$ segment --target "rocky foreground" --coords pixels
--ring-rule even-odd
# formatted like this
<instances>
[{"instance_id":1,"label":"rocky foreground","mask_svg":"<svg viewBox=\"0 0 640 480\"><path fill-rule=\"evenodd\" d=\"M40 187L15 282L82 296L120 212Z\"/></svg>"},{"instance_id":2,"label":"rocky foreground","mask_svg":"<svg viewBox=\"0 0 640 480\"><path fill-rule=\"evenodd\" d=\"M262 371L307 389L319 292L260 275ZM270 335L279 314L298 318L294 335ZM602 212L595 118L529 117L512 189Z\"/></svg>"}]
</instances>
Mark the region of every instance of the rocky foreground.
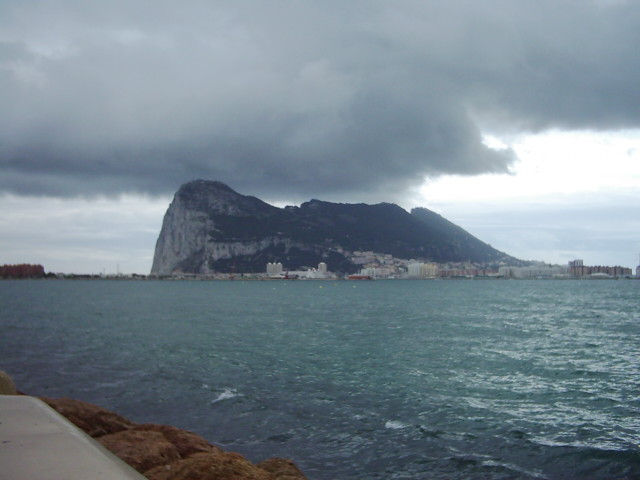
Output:
<instances>
[{"instance_id":1,"label":"rocky foreground","mask_svg":"<svg viewBox=\"0 0 640 480\"><path fill-rule=\"evenodd\" d=\"M227 452L209 443L203 438L194 433L171 426L152 424L137 424L115 413L89 403L67 398L53 398L39 397L45 402L116 455L150 480L305 480L305 476L292 461L281 458L271 458L255 465L239 454Z\"/></svg>"},{"instance_id":2,"label":"rocky foreground","mask_svg":"<svg viewBox=\"0 0 640 480\"><path fill-rule=\"evenodd\" d=\"M113 412L89 403L68 398L56 398L38 397L43 401L136 470L151 480L306 480L305 476L291 460L280 458L271 458L257 464L252 463L238 453L227 452L209 443L197 434L171 426L152 424L137 424ZM0 369L0 395L21 395L11 377Z\"/></svg>"}]
</instances>

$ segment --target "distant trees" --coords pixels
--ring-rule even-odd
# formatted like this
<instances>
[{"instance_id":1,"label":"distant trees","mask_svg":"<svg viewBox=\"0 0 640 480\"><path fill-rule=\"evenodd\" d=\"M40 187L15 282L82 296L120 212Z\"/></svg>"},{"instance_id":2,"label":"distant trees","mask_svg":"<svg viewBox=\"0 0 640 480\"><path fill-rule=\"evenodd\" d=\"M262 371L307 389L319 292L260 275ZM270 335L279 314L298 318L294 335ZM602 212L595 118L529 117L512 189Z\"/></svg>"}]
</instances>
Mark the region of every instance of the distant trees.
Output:
<instances>
[{"instance_id":1,"label":"distant trees","mask_svg":"<svg viewBox=\"0 0 640 480\"><path fill-rule=\"evenodd\" d=\"M43 265L21 264L17 264L15 265L4 265L0 266L0 278L41 278L45 277L45 271Z\"/></svg>"}]
</instances>

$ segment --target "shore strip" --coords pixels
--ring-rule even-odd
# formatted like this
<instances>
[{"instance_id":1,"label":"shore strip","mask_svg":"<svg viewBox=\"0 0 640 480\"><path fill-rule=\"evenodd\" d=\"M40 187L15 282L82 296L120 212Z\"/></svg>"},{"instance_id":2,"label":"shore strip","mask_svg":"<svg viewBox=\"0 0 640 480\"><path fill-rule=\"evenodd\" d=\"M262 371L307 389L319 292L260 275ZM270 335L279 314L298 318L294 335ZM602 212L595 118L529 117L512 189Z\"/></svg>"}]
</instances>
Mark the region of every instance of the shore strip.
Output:
<instances>
[{"instance_id":1,"label":"shore strip","mask_svg":"<svg viewBox=\"0 0 640 480\"><path fill-rule=\"evenodd\" d=\"M289 459L272 457L255 465L238 453L224 451L197 434L171 426L155 424L138 424L104 408L82 401L68 398L28 397L18 391L10 377L0 370L0 415L8 420L0 423L0 437L5 452L12 448L11 458L4 459L2 469L6 474L12 468L34 468L38 457L56 468L72 472L81 472L83 478L132 480L139 477L137 472L150 480L307 480L300 469ZM33 461L19 465L21 454L23 459L31 457ZM33 479L53 477L29 476ZM110 459L109 452L118 458Z\"/></svg>"}]
</instances>

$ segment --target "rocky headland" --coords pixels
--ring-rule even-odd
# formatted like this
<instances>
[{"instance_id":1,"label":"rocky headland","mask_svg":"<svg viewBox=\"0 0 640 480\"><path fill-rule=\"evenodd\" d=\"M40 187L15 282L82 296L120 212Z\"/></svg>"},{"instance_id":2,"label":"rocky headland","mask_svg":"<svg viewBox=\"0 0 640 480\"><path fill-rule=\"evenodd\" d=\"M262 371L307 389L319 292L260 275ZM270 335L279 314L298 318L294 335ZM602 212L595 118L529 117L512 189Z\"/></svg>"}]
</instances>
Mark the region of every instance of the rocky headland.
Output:
<instances>
[{"instance_id":1,"label":"rocky headland","mask_svg":"<svg viewBox=\"0 0 640 480\"><path fill-rule=\"evenodd\" d=\"M288 269L297 270L325 262L333 272L353 273L361 267L350 259L355 251L368 251L391 255L403 259L421 259L436 262L470 262L482 264L516 264L520 261L493 248L434 212L423 208L416 208L409 212L394 204L382 203L376 205L333 203L314 199L295 207L276 208L255 197L240 194L221 182L204 180L197 180L181 185L166 213L157 242L151 271L152 275L235 273L263 272L268 262L282 262Z\"/></svg>"}]
</instances>

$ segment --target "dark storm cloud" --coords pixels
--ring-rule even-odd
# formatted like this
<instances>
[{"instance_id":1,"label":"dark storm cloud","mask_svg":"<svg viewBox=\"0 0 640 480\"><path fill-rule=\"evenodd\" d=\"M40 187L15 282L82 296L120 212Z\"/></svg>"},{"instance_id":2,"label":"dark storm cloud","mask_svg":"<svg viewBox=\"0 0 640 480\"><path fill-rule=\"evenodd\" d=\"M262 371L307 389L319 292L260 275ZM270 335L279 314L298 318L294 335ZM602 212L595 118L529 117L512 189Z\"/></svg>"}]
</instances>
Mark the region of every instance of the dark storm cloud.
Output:
<instances>
[{"instance_id":1,"label":"dark storm cloud","mask_svg":"<svg viewBox=\"0 0 640 480\"><path fill-rule=\"evenodd\" d=\"M285 199L402 189L420 184L426 176L508 171L514 152L493 150L482 144L482 132L515 132L559 128L613 129L640 125L640 61L635 50L640 41L640 4L620 1L472 1L234 2L186 2L159 7L156 2L23 2L3 1L0 14L0 189L24 194L85 195L127 192L171 193L183 182L195 178L217 178L244 192Z\"/></svg>"}]
</instances>

